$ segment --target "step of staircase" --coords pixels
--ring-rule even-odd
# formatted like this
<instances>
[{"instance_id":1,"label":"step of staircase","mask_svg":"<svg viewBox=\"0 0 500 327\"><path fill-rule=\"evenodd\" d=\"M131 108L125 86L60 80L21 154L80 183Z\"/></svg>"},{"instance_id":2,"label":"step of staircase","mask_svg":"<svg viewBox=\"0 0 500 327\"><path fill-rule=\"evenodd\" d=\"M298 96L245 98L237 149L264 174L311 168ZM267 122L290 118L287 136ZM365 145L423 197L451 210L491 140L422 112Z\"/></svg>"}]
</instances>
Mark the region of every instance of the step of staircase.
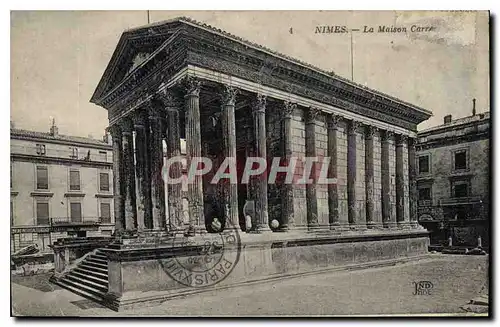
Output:
<instances>
[{"instance_id":1,"label":"step of staircase","mask_svg":"<svg viewBox=\"0 0 500 327\"><path fill-rule=\"evenodd\" d=\"M107 266L104 267L96 265L93 263L87 262L85 261L78 265L87 269L106 274L108 273Z\"/></svg>"},{"instance_id":2,"label":"step of staircase","mask_svg":"<svg viewBox=\"0 0 500 327\"><path fill-rule=\"evenodd\" d=\"M108 288L108 286L107 285L103 285L90 280L89 278L83 277L76 275L70 273L64 277L65 280L73 282L79 285L85 285L85 286L93 289L94 290L102 292L103 294L107 292Z\"/></svg>"},{"instance_id":3,"label":"step of staircase","mask_svg":"<svg viewBox=\"0 0 500 327\"><path fill-rule=\"evenodd\" d=\"M72 270L68 275L77 277L87 279L102 286L106 288L108 287L108 282L107 278L97 277L96 277L92 275L83 273L76 270Z\"/></svg>"},{"instance_id":4,"label":"step of staircase","mask_svg":"<svg viewBox=\"0 0 500 327\"><path fill-rule=\"evenodd\" d=\"M108 277L107 273L98 272L92 269L90 269L80 266L71 271L80 272L86 275L93 276L100 279L106 279L106 281Z\"/></svg>"},{"instance_id":5,"label":"step of staircase","mask_svg":"<svg viewBox=\"0 0 500 327\"><path fill-rule=\"evenodd\" d=\"M102 302L102 299L106 293L106 292L78 282L79 281L72 280L65 277L62 277L64 278L58 280L57 283L62 286L67 287L72 287L72 289L70 290L76 289L78 290L85 295L90 294L95 298L100 298ZM80 295L82 294L78 293L76 293Z\"/></svg>"},{"instance_id":6,"label":"step of staircase","mask_svg":"<svg viewBox=\"0 0 500 327\"><path fill-rule=\"evenodd\" d=\"M88 258L84 260L84 262L92 265L96 267L99 267L107 269L107 261L102 261L99 259L92 258Z\"/></svg>"}]
</instances>

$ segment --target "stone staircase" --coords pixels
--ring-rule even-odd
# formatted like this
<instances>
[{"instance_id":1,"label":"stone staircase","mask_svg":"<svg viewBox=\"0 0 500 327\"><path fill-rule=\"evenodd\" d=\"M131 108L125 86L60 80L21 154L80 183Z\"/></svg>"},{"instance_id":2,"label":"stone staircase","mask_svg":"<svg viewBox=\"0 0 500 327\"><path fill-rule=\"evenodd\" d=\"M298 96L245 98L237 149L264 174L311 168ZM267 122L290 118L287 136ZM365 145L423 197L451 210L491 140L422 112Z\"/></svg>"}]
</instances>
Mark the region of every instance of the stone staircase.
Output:
<instances>
[{"instance_id":1,"label":"stone staircase","mask_svg":"<svg viewBox=\"0 0 500 327\"><path fill-rule=\"evenodd\" d=\"M105 305L104 297L108 290L108 268L106 256L99 249L88 255L71 270L63 276L52 282L66 289L83 297Z\"/></svg>"}]
</instances>

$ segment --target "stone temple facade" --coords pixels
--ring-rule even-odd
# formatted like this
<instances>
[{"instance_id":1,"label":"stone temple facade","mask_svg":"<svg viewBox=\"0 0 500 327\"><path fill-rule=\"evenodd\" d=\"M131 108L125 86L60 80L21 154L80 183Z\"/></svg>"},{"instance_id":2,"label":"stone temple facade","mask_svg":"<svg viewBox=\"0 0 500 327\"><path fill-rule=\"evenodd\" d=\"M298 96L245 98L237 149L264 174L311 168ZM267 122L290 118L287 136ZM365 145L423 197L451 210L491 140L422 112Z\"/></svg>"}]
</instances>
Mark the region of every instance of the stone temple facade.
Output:
<instances>
[{"instance_id":1,"label":"stone temple facade","mask_svg":"<svg viewBox=\"0 0 500 327\"><path fill-rule=\"evenodd\" d=\"M219 282L227 286L342 265L420 256L427 253L428 232L417 223L415 148L418 124L432 116L429 111L373 90L188 18L179 18L125 31L90 101L108 110L109 128L113 140L114 204L116 239L88 260L101 264L101 289L92 291L92 296L113 309L164 300L176 292L192 292L205 290ZM271 169L245 183L209 182L225 158L235 159L238 178L242 174L244 162L250 157L264 158L269 164L277 157L285 167L297 157L294 182L310 170L303 157L329 158L326 175L338 183L322 184L316 182L323 168L320 163L311 165L313 184L283 183L280 175L277 183L268 183L266 178ZM167 159L180 156L180 139L185 139L187 165L199 157L209 157L213 163L213 170L189 183L186 198L181 190L181 184L163 184L163 144ZM55 279L75 289L78 278L64 279L66 268L57 267ZM169 171L169 179L181 176L181 164L175 163ZM232 258L211 266L206 259L212 255ZM206 253L205 244L217 245L221 237L232 241L222 246L212 246ZM177 273L183 276L179 283Z\"/></svg>"},{"instance_id":2,"label":"stone temple facade","mask_svg":"<svg viewBox=\"0 0 500 327\"><path fill-rule=\"evenodd\" d=\"M178 155L181 137L186 139L188 164L191 157L206 156L215 160L234 157L238 164L250 156L259 156L267 159L275 157L299 157L294 174L302 176L304 168L301 157L330 157L329 177L337 178L338 184L328 185L267 184L262 177L246 185L221 185L215 188L208 182L211 175L201 176L189 186L188 196L190 225L199 231L209 230L212 217L222 217L235 228L245 228L243 209L245 202L254 202L252 231L269 231L269 221L276 219L279 223L278 231L297 229L363 230L368 228L417 227L416 209L412 200L416 192L415 175L415 148L416 126L432 114L428 111L383 94L210 27L185 18L181 18L131 30L124 33L91 101L107 109L109 113L110 130L113 136L115 183L115 198L116 230L180 229L181 186L171 185L166 191L161 181L162 161L162 141L167 143L167 158ZM179 177L179 167L173 166L170 172L171 177ZM168 207L164 206L164 192L168 193ZM314 165L313 170L319 171L321 165Z\"/></svg>"}]
</instances>

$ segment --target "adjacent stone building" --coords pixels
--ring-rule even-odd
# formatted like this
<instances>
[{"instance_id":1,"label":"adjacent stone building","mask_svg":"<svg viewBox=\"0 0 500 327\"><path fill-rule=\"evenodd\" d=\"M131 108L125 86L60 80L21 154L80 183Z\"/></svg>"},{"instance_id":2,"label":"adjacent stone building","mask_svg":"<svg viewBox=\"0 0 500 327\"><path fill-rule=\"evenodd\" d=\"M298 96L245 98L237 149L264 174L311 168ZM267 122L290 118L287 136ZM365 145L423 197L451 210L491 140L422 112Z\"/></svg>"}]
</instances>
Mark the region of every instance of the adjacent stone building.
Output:
<instances>
[{"instance_id":1,"label":"adjacent stone building","mask_svg":"<svg viewBox=\"0 0 500 327\"><path fill-rule=\"evenodd\" d=\"M111 141L64 135L59 135L57 127L54 122L48 133L16 129L11 128L11 178L10 182L11 242L11 251L14 252L29 245L36 244L41 252L51 252L48 246L61 237L111 235L114 228L112 152Z\"/></svg>"},{"instance_id":2,"label":"adjacent stone building","mask_svg":"<svg viewBox=\"0 0 500 327\"><path fill-rule=\"evenodd\" d=\"M490 112L476 113L474 107L472 116L453 120L451 115L445 116L443 124L419 132L417 145L418 167L417 187L418 191L418 210L419 222L431 232L431 244L440 244L447 245L450 235L454 245L476 246L480 235L482 239L483 246L488 245L488 240L490 221Z\"/></svg>"}]
</instances>

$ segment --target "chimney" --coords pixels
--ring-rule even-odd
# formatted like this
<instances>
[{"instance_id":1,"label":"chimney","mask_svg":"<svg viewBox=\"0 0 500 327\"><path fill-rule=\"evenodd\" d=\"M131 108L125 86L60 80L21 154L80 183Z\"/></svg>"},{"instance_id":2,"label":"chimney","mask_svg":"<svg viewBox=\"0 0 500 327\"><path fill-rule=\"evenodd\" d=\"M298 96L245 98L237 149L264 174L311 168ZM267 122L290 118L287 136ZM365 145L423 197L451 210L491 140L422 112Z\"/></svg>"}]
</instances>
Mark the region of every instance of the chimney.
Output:
<instances>
[{"instance_id":1,"label":"chimney","mask_svg":"<svg viewBox=\"0 0 500 327\"><path fill-rule=\"evenodd\" d=\"M472 115L475 116L476 114L476 100L475 98L472 100L473 102Z\"/></svg>"},{"instance_id":2,"label":"chimney","mask_svg":"<svg viewBox=\"0 0 500 327\"><path fill-rule=\"evenodd\" d=\"M447 115L445 116L444 117L444 124L448 124L451 123L452 119L452 115Z\"/></svg>"},{"instance_id":3,"label":"chimney","mask_svg":"<svg viewBox=\"0 0 500 327\"><path fill-rule=\"evenodd\" d=\"M50 135L56 137L58 136L58 128L55 123L55 119L52 119L52 126L50 128Z\"/></svg>"}]
</instances>

